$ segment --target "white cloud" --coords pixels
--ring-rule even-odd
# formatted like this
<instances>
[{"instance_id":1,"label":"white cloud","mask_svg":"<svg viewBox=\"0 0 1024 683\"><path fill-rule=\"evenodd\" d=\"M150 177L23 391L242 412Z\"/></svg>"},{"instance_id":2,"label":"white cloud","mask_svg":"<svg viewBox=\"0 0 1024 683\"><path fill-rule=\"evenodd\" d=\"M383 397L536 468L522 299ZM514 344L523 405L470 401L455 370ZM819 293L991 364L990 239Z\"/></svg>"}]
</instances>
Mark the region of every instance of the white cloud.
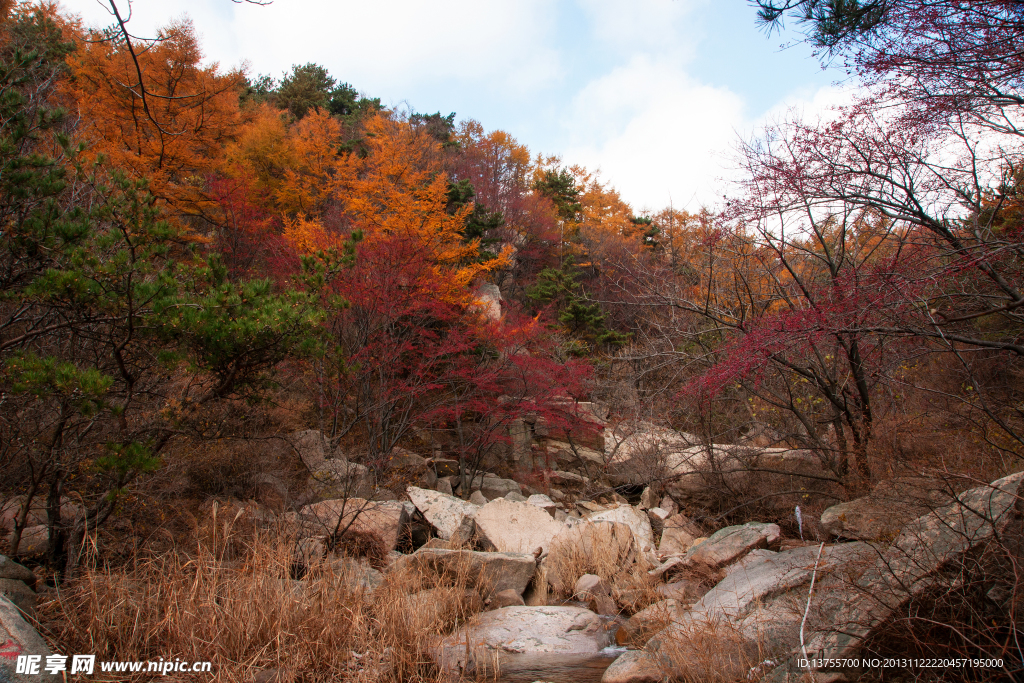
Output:
<instances>
[{"instance_id":1,"label":"white cloud","mask_svg":"<svg viewBox=\"0 0 1024 683\"><path fill-rule=\"evenodd\" d=\"M601 167L603 179L611 182L636 209L660 209L671 202L678 208L696 209L716 199L717 178L723 171L721 152L729 148L743 124L743 100L727 88L717 88L697 82L678 67L639 57L590 83L578 94L564 124L572 133L572 144L563 156L568 163L580 162L591 168Z\"/></svg>"}]
</instances>

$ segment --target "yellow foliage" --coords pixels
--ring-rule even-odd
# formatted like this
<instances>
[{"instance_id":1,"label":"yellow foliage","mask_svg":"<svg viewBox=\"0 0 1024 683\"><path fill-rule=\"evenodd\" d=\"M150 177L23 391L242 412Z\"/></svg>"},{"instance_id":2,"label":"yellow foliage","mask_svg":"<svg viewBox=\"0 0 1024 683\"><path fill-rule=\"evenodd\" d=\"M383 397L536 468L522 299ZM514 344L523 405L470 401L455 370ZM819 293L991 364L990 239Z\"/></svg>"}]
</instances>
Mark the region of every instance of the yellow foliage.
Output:
<instances>
[{"instance_id":1,"label":"yellow foliage","mask_svg":"<svg viewBox=\"0 0 1024 683\"><path fill-rule=\"evenodd\" d=\"M143 80L140 86L138 71L126 47L92 34L87 40L78 34L78 49L67 58L73 75L70 90L81 116L80 137L88 143L86 158L104 155L112 166L135 178L148 178L150 191L174 215L203 215L213 206L205 191L206 175L213 170L226 145L233 137L240 119L238 96L245 79L240 71L220 72L216 64L201 68L202 56L191 21L183 20L162 29L160 42L135 45Z\"/></svg>"}]
</instances>

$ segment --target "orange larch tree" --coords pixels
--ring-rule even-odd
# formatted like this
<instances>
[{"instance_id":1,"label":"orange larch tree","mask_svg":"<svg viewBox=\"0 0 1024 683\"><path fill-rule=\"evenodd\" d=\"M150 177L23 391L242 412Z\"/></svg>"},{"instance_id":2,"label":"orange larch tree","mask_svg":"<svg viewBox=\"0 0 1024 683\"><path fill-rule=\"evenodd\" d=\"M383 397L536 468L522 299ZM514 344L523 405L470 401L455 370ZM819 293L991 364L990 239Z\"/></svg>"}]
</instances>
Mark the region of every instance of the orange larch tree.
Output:
<instances>
[{"instance_id":1,"label":"orange larch tree","mask_svg":"<svg viewBox=\"0 0 1024 683\"><path fill-rule=\"evenodd\" d=\"M135 179L148 178L150 191L171 215L180 220L186 216L209 216L215 205L206 192L207 177L221 156L225 144L232 139L239 121L239 93L245 82L241 71L221 72L217 64L202 66L203 56L191 22L184 19L161 30L157 40L136 47L138 70L124 42L96 33L78 37L78 49L68 58L73 76L71 88L82 120L82 139L88 144L87 157L105 156L109 164ZM144 79L145 101L139 81L140 70Z\"/></svg>"}]
</instances>

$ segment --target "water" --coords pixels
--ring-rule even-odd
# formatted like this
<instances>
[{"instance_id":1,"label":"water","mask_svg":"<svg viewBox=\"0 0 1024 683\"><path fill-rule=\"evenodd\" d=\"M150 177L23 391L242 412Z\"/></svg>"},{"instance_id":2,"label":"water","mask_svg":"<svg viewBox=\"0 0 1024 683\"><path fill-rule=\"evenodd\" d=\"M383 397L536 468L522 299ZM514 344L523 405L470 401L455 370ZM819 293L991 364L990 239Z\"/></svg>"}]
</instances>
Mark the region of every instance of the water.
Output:
<instances>
[{"instance_id":1,"label":"water","mask_svg":"<svg viewBox=\"0 0 1024 683\"><path fill-rule=\"evenodd\" d=\"M599 683L607 667L625 650L620 648L608 648L596 655L574 655L542 654L520 655L501 658L501 671L496 683L533 683L538 680L547 683Z\"/></svg>"}]
</instances>

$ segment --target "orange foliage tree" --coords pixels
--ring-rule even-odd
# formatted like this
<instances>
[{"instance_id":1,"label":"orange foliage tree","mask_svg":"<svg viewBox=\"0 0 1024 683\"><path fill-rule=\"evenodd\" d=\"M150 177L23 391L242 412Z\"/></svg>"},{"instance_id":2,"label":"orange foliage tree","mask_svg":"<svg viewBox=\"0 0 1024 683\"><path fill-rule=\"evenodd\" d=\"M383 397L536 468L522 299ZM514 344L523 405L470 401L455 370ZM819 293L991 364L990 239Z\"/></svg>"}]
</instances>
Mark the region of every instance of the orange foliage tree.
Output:
<instances>
[{"instance_id":1,"label":"orange foliage tree","mask_svg":"<svg viewBox=\"0 0 1024 683\"><path fill-rule=\"evenodd\" d=\"M70 88L82 118L81 135L88 146L87 157L104 156L110 164L135 179L148 178L150 191L172 216L208 216L215 205L206 192L206 179L239 125L239 93L245 82L239 70L221 72L216 64L201 67L202 55L191 21L183 20L161 30L157 40L136 48L138 70L124 42L96 33L78 37L78 49L68 58L73 77ZM145 84L138 82L140 70Z\"/></svg>"}]
</instances>

